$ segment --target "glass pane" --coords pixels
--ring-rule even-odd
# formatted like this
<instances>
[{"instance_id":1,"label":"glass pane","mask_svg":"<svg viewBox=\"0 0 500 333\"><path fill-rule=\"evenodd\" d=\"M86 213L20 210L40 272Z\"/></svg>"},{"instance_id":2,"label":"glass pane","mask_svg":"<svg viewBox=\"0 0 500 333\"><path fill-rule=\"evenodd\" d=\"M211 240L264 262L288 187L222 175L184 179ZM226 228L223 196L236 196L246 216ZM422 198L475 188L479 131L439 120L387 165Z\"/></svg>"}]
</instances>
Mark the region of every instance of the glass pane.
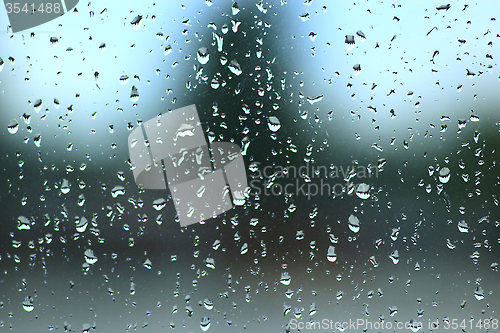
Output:
<instances>
[{"instance_id":1,"label":"glass pane","mask_svg":"<svg viewBox=\"0 0 500 333\"><path fill-rule=\"evenodd\" d=\"M500 238L499 184L499 75L496 70L500 3L371 2L295 1L63 1L5 2L0 11L0 205L2 216L0 239L0 327L14 331L120 332L147 329L153 332L292 332L324 329L329 332L459 331L482 332L498 330Z\"/></svg>"}]
</instances>

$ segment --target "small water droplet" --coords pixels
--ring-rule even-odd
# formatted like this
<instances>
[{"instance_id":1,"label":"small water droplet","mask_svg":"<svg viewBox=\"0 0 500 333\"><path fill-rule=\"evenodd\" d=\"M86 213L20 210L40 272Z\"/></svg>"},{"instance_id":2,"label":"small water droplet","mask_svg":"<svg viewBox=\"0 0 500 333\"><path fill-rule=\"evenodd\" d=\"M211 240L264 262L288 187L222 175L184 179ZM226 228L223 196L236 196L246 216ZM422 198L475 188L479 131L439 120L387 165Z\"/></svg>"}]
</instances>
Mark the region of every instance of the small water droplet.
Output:
<instances>
[{"instance_id":1,"label":"small water droplet","mask_svg":"<svg viewBox=\"0 0 500 333\"><path fill-rule=\"evenodd\" d=\"M209 52L208 48L204 47L202 47L198 49L197 54L197 58L199 62L203 65L209 62Z\"/></svg>"},{"instance_id":2,"label":"small water droplet","mask_svg":"<svg viewBox=\"0 0 500 333\"><path fill-rule=\"evenodd\" d=\"M132 29L134 30L138 30L141 27L142 23L143 16L142 15L138 15L129 23L132 25Z\"/></svg>"},{"instance_id":3,"label":"small water droplet","mask_svg":"<svg viewBox=\"0 0 500 333\"><path fill-rule=\"evenodd\" d=\"M355 39L353 35L346 35L345 38L345 45L347 50L352 50L355 46Z\"/></svg>"},{"instance_id":4,"label":"small water droplet","mask_svg":"<svg viewBox=\"0 0 500 333\"><path fill-rule=\"evenodd\" d=\"M17 120L13 118L9 123L8 126L8 132L11 134L15 134L17 133L19 128L19 124Z\"/></svg>"},{"instance_id":5,"label":"small water droplet","mask_svg":"<svg viewBox=\"0 0 500 333\"><path fill-rule=\"evenodd\" d=\"M135 103L139 100L139 96L138 89L134 86L132 86L130 97L130 101L134 103Z\"/></svg>"}]
</instances>

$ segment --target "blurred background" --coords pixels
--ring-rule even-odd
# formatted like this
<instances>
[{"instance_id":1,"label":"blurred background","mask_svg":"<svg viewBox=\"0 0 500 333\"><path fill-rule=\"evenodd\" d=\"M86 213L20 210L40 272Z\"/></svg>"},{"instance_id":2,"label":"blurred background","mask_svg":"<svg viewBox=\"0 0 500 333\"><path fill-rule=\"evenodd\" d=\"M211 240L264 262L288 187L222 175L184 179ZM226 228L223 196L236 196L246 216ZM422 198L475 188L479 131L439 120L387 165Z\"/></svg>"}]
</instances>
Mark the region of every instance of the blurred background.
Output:
<instances>
[{"instance_id":1,"label":"blurred background","mask_svg":"<svg viewBox=\"0 0 500 333\"><path fill-rule=\"evenodd\" d=\"M395 4L382 2L278 1L206 1L82 1L67 14L37 27L13 34L6 11L0 6L0 265L0 331L119 332L137 330L157 332L297 332L291 322L363 320L378 323L423 322L422 332L429 332L428 323L437 320L442 330L455 318L469 332L493 331L481 323L499 319L498 263L500 256L499 165L500 98L497 65L500 30L496 18L500 3L455 1L449 4L424 1ZM215 218L181 229L169 190L140 190L134 181L126 142L130 131L157 115L195 103L208 140L235 142L243 148L249 182L266 166L279 167L308 165L349 168L375 167L378 172L369 178L356 176L349 181L369 185L367 197L351 191L307 197L300 194L251 195L244 204ZM299 184L320 184L320 177L299 177ZM332 185L347 183L343 177L324 180ZM276 178L276 184L286 185L292 178Z\"/></svg>"}]
</instances>

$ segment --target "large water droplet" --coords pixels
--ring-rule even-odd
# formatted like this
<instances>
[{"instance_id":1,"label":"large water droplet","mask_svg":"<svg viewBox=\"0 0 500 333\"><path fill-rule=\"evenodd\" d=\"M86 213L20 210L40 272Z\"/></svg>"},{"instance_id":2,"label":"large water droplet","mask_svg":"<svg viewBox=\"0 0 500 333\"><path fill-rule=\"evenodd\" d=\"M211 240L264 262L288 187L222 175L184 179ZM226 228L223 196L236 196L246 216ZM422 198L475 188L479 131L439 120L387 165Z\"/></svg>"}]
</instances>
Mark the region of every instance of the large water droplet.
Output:
<instances>
[{"instance_id":1,"label":"large water droplet","mask_svg":"<svg viewBox=\"0 0 500 333\"><path fill-rule=\"evenodd\" d=\"M18 230L30 230L30 226L31 224L29 220L29 219L24 216L19 216L17 220L18 224L18 227L17 225Z\"/></svg>"},{"instance_id":2,"label":"large water droplet","mask_svg":"<svg viewBox=\"0 0 500 333\"><path fill-rule=\"evenodd\" d=\"M19 128L19 124L17 120L12 118L8 125L8 132L11 134L16 134Z\"/></svg>"},{"instance_id":3,"label":"large water droplet","mask_svg":"<svg viewBox=\"0 0 500 333\"><path fill-rule=\"evenodd\" d=\"M393 262L394 265L398 264L399 260L399 255L398 250L394 250L390 255L389 257Z\"/></svg>"},{"instance_id":4,"label":"large water droplet","mask_svg":"<svg viewBox=\"0 0 500 333\"><path fill-rule=\"evenodd\" d=\"M206 267L213 269L217 268L216 267L215 264L215 260L212 258L207 258L205 261Z\"/></svg>"},{"instance_id":5,"label":"large water droplet","mask_svg":"<svg viewBox=\"0 0 500 333\"><path fill-rule=\"evenodd\" d=\"M291 278L288 272L282 272L281 275L280 283L287 286L290 285L291 281Z\"/></svg>"},{"instance_id":6,"label":"large water droplet","mask_svg":"<svg viewBox=\"0 0 500 333\"><path fill-rule=\"evenodd\" d=\"M348 219L348 226L351 231L355 233L359 232L360 228L360 223L359 219L355 216L351 214Z\"/></svg>"},{"instance_id":7,"label":"large water droplet","mask_svg":"<svg viewBox=\"0 0 500 333\"><path fill-rule=\"evenodd\" d=\"M244 243L242 247L241 246L240 254L242 254L242 255L247 253L248 251L248 244L246 243Z\"/></svg>"},{"instance_id":8,"label":"large water droplet","mask_svg":"<svg viewBox=\"0 0 500 333\"><path fill-rule=\"evenodd\" d=\"M268 126L271 131L276 132L280 129L281 125L279 120L278 118L274 116L270 116L268 119Z\"/></svg>"},{"instance_id":9,"label":"large water droplet","mask_svg":"<svg viewBox=\"0 0 500 333\"><path fill-rule=\"evenodd\" d=\"M200 326L201 330L205 332L206 331L210 328L211 325L211 321L209 317L204 317L201 319Z\"/></svg>"},{"instance_id":10,"label":"large water droplet","mask_svg":"<svg viewBox=\"0 0 500 333\"><path fill-rule=\"evenodd\" d=\"M477 300L480 300L484 299L484 292L482 288L483 287L478 286L475 291L474 295Z\"/></svg>"},{"instance_id":11,"label":"large water droplet","mask_svg":"<svg viewBox=\"0 0 500 333\"><path fill-rule=\"evenodd\" d=\"M94 253L91 249L87 249L84 254L84 256L86 263L90 265L95 264L98 260L97 256Z\"/></svg>"},{"instance_id":12,"label":"large water droplet","mask_svg":"<svg viewBox=\"0 0 500 333\"><path fill-rule=\"evenodd\" d=\"M359 41L364 42L366 39L366 37L364 33L362 32L364 31L359 30L356 32L356 36Z\"/></svg>"},{"instance_id":13,"label":"large water droplet","mask_svg":"<svg viewBox=\"0 0 500 333\"><path fill-rule=\"evenodd\" d=\"M150 270L151 268L152 270L152 261L151 263L150 259L146 259L144 263L143 264L144 267Z\"/></svg>"},{"instance_id":14,"label":"large water droplet","mask_svg":"<svg viewBox=\"0 0 500 333\"><path fill-rule=\"evenodd\" d=\"M337 255L335 251L335 247L333 246L329 246L327 254L327 260L331 262L335 262L337 259Z\"/></svg>"},{"instance_id":15,"label":"large water droplet","mask_svg":"<svg viewBox=\"0 0 500 333\"><path fill-rule=\"evenodd\" d=\"M116 186L111 190L111 194L113 198L115 198L119 195L124 195L125 193L125 188L122 186Z\"/></svg>"},{"instance_id":16,"label":"large water droplet","mask_svg":"<svg viewBox=\"0 0 500 333\"><path fill-rule=\"evenodd\" d=\"M462 220L458 222L458 230L463 233L468 233L469 231L469 227L466 221L464 220Z\"/></svg>"},{"instance_id":17,"label":"large water droplet","mask_svg":"<svg viewBox=\"0 0 500 333\"><path fill-rule=\"evenodd\" d=\"M155 209L155 210L159 211L165 207L166 205L166 200L164 198L160 198L155 200L154 199L153 206Z\"/></svg>"},{"instance_id":18,"label":"large water droplet","mask_svg":"<svg viewBox=\"0 0 500 333\"><path fill-rule=\"evenodd\" d=\"M238 6L237 2L234 2L232 6L232 14L233 16L238 14L240 11L239 7Z\"/></svg>"},{"instance_id":19,"label":"large water droplet","mask_svg":"<svg viewBox=\"0 0 500 333\"><path fill-rule=\"evenodd\" d=\"M198 49L197 54L197 58L199 62L203 65L209 62L209 52L208 48L204 47L202 47Z\"/></svg>"},{"instance_id":20,"label":"large water droplet","mask_svg":"<svg viewBox=\"0 0 500 333\"><path fill-rule=\"evenodd\" d=\"M450 175L450 169L446 167L444 167L440 169L439 174L439 181L442 183L447 183L449 180L451 176Z\"/></svg>"},{"instance_id":21,"label":"large water droplet","mask_svg":"<svg viewBox=\"0 0 500 333\"><path fill-rule=\"evenodd\" d=\"M210 299L205 299L203 302L204 307L208 310L212 310L214 306L213 300L212 302Z\"/></svg>"},{"instance_id":22,"label":"large water droplet","mask_svg":"<svg viewBox=\"0 0 500 333\"><path fill-rule=\"evenodd\" d=\"M232 60L228 66L229 70L234 74L238 76L242 74L242 71L240 66L236 60Z\"/></svg>"},{"instance_id":23,"label":"large water droplet","mask_svg":"<svg viewBox=\"0 0 500 333\"><path fill-rule=\"evenodd\" d=\"M86 218L85 217L81 217L77 222L76 227L77 232L82 233L85 231L88 225L88 222Z\"/></svg>"},{"instance_id":24,"label":"large water droplet","mask_svg":"<svg viewBox=\"0 0 500 333\"><path fill-rule=\"evenodd\" d=\"M34 109L37 114L39 112L41 108L43 103L42 99L37 99L34 104Z\"/></svg>"},{"instance_id":25,"label":"large water droplet","mask_svg":"<svg viewBox=\"0 0 500 333\"><path fill-rule=\"evenodd\" d=\"M121 84L123 85L127 83L128 83L129 77L126 75L121 75L119 81L120 79Z\"/></svg>"},{"instance_id":26,"label":"large water droplet","mask_svg":"<svg viewBox=\"0 0 500 333\"><path fill-rule=\"evenodd\" d=\"M355 46L355 39L353 35L346 35L345 38L345 45L347 50L352 50Z\"/></svg>"},{"instance_id":27,"label":"large water droplet","mask_svg":"<svg viewBox=\"0 0 500 333\"><path fill-rule=\"evenodd\" d=\"M138 90L134 85L131 90L130 99L131 102L136 103L139 99L139 95Z\"/></svg>"},{"instance_id":28,"label":"large water droplet","mask_svg":"<svg viewBox=\"0 0 500 333\"><path fill-rule=\"evenodd\" d=\"M24 300L22 304L23 305L23 309L28 312L31 312L34 308L33 302L34 302L33 298L31 296L27 296Z\"/></svg>"},{"instance_id":29,"label":"large water droplet","mask_svg":"<svg viewBox=\"0 0 500 333\"><path fill-rule=\"evenodd\" d=\"M36 136L35 134L34 140L35 141L33 141L36 146L39 147L41 146L41 138L42 138L41 134L37 134Z\"/></svg>"},{"instance_id":30,"label":"large water droplet","mask_svg":"<svg viewBox=\"0 0 500 333\"><path fill-rule=\"evenodd\" d=\"M68 180L67 179L63 179L61 187L61 193L66 194L70 192L70 184Z\"/></svg>"},{"instance_id":31,"label":"large water droplet","mask_svg":"<svg viewBox=\"0 0 500 333\"><path fill-rule=\"evenodd\" d=\"M370 188L370 186L364 183L361 183L357 185L355 194L361 199L365 200L369 198L370 196L369 192Z\"/></svg>"},{"instance_id":32,"label":"large water droplet","mask_svg":"<svg viewBox=\"0 0 500 333\"><path fill-rule=\"evenodd\" d=\"M132 29L135 30L141 29L140 28L142 24L143 15L138 15L129 23L132 25Z\"/></svg>"}]
</instances>

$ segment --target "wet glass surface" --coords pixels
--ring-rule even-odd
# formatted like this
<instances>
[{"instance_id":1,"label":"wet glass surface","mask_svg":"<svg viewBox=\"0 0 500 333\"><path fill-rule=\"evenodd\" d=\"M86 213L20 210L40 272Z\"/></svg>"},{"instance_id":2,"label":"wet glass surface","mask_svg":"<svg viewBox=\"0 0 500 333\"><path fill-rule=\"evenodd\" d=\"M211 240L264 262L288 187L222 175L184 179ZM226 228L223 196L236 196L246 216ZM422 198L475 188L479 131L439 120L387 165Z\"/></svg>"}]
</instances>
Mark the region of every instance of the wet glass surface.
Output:
<instances>
[{"instance_id":1,"label":"wet glass surface","mask_svg":"<svg viewBox=\"0 0 500 333\"><path fill-rule=\"evenodd\" d=\"M63 16L39 18L44 24L17 32L9 8L15 4L5 0L0 10L0 195L0 331L125 332L129 331L174 332L293 332L319 329L329 332L458 331L495 332L499 327L498 264L500 257L499 163L500 135L498 48L500 3L371 2L291 1L85 1L65 3ZM19 2L17 15L45 15L47 4L30 13Z\"/></svg>"}]
</instances>

